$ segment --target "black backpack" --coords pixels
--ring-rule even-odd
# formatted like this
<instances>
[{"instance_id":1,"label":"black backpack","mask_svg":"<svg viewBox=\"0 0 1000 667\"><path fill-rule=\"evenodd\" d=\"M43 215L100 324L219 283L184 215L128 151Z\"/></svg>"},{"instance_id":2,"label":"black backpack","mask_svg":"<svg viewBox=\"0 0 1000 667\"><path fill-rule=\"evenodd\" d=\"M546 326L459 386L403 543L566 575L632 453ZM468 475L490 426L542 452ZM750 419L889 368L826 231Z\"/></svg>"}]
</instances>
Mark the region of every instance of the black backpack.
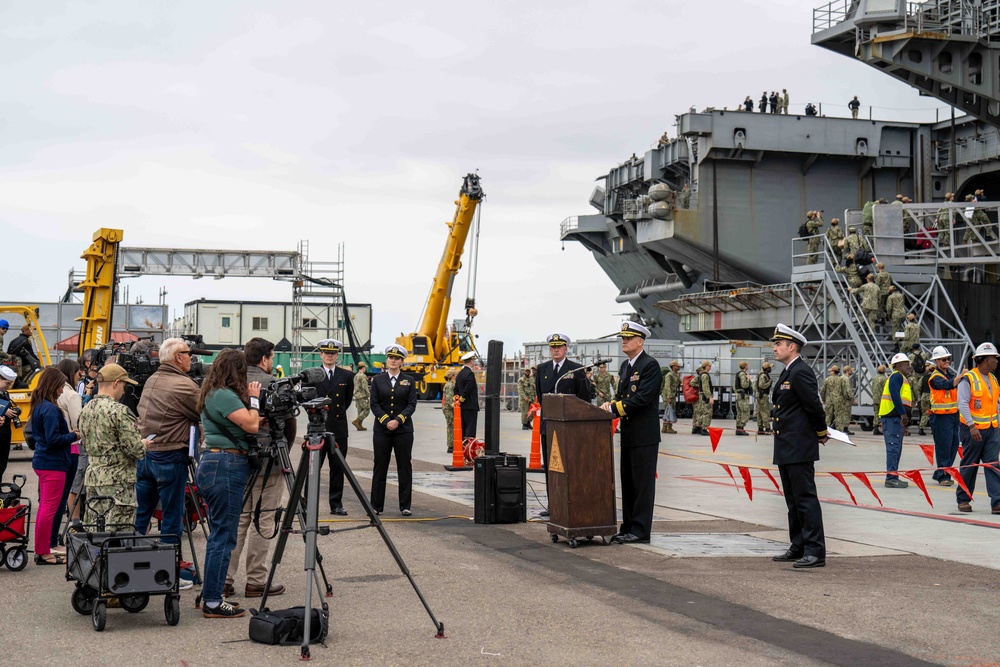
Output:
<instances>
[{"instance_id":1,"label":"black backpack","mask_svg":"<svg viewBox=\"0 0 1000 667\"><path fill-rule=\"evenodd\" d=\"M915 354L911 365L914 372L921 375L925 373L926 367L926 361L921 353L917 352Z\"/></svg>"},{"instance_id":2,"label":"black backpack","mask_svg":"<svg viewBox=\"0 0 1000 667\"><path fill-rule=\"evenodd\" d=\"M286 646L303 643L305 612L302 605L288 609L271 611L267 609L254 613L250 621L249 638L255 642L272 645L280 644ZM311 608L310 635L310 643L322 643L329 631L329 611L324 604L323 610Z\"/></svg>"},{"instance_id":3,"label":"black backpack","mask_svg":"<svg viewBox=\"0 0 1000 667\"><path fill-rule=\"evenodd\" d=\"M808 231L807 223L803 223L798 230L798 234L799 238L806 238L810 236L809 229Z\"/></svg>"}]
</instances>

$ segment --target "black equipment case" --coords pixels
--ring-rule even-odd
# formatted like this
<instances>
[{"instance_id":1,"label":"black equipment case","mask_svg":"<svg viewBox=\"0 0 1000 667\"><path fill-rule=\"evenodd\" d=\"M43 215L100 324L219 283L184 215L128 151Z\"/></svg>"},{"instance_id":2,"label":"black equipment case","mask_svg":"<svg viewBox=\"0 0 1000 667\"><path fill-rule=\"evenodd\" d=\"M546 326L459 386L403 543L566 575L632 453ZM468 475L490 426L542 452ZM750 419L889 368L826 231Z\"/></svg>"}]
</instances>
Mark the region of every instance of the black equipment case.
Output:
<instances>
[{"instance_id":1,"label":"black equipment case","mask_svg":"<svg viewBox=\"0 0 1000 667\"><path fill-rule=\"evenodd\" d=\"M527 521L526 498L526 459L521 456L510 456L501 454L481 456L475 459L474 477L475 495L475 522L484 524L503 523L522 523Z\"/></svg>"}]
</instances>

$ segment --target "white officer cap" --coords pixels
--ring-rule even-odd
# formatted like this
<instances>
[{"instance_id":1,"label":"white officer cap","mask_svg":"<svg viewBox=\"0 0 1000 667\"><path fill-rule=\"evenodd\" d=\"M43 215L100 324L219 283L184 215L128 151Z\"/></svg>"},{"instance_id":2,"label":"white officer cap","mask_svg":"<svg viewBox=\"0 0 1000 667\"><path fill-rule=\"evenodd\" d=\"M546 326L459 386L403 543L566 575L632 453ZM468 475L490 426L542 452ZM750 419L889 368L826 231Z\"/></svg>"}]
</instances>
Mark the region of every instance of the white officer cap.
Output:
<instances>
[{"instance_id":1,"label":"white officer cap","mask_svg":"<svg viewBox=\"0 0 1000 667\"><path fill-rule=\"evenodd\" d=\"M5 380L12 381L16 380L17 376L16 372L12 368L8 366L0 366L0 378Z\"/></svg>"},{"instance_id":2,"label":"white officer cap","mask_svg":"<svg viewBox=\"0 0 1000 667\"><path fill-rule=\"evenodd\" d=\"M385 348L384 353L386 357L392 356L397 357L401 359L405 359L408 353L406 349L402 346L398 344L393 344Z\"/></svg>"},{"instance_id":3,"label":"white officer cap","mask_svg":"<svg viewBox=\"0 0 1000 667\"><path fill-rule=\"evenodd\" d=\"M559 332L555 332L546 337L549 347L565 346L571 344L571 339L563 333Z\"/></svg>"},{"instance_id":4,"label":"white officer cap","mask_svg":"<svg viewBox=\"0 0 1000 667\"><path fill-rule=\"evenodd\" d=\"M477 355L475 351L470 351L461 356L460 358L463 362L472 359L474 359Z\"/></svg>"},{"instance_id":5,"label":"white officer cap","mask_svg":"<svg viewBox=\"0 0 1000 667\"><path fill-rule=\"evenodd\" d=\"M339 341L335 339L322 339L317 346L318 350L322 352L326 352L339 353L343 348L343 344Z\"/></svg>"},{"instance_id":6,"label":"white officer cap","mask_svg":"<svg viewBox=\"0 0 1000 667\"><path fill-rule=\"evenodd\" d=\"M650 331L644 326L638 323L626 320L621 323L621 327L618 336L623 337L634 337L638 336L644 339L650 335Z\"/></svg>"},{"instance_id":7,"label":"white officer cap","mask_svg":"<svg viewBox=\"0 0 1000 667\"><path fill-rule=\"evenodd\" d=\"M984 342L977 347L974 355L975 357L988 356L1000 356L995 345L989 342Z\"/></svg>"},{"instance_id":8,"label":"white officer cap","mask_svg":"<svg viewBox=\"0 0 1000 667\"><path fill-rule=\"evenodd\" d=\"M778 323L774 331L771 341L782 340L791 340L804 346L808 342L805 336L784 324Z\"/></svg>"},{"instance_id":9,"label":"white officer cap","mask_svg":"<svg viewBox=\"0 0 1000 667\"><path fill-rule=\"evenodd\" d=\"M929 360L934 361L942 359L952 358L952 354L948 350L942 346L938 346L932 349L932 355Z\"/></svg>"},{"instance_id":10,"label":"white officer cap","mask_svg":"<svg viewBox=\"0 0 1000 667\"><path fill-rule=\"evenodd\" d=\"M891 358L890 362L890 366L894 367L897 363L904 362L909 362L909 357L904 353L901 352L896 354ZM996 353L994 349L994 354Z\"/></svg>"}]
</instances>

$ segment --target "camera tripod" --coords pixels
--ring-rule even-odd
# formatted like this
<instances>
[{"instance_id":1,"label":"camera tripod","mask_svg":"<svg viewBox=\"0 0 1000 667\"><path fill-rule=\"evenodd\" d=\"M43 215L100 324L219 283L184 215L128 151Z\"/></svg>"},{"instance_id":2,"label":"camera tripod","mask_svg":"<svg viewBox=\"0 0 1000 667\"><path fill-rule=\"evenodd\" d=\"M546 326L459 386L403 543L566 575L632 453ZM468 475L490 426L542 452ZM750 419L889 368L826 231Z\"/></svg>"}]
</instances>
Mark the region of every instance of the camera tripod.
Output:
<instances>
[{"instance_id":1,"label":"camera tripod","mask_svg":"<svg viewBox=\"0 0 1000 667\"><path fill-rule=\"evenodd\" d=\"M325 415L330 399L324 398L304 403L309 419L309 425L302 444L302 455L290 492L288 505L284 513L268 576L260 604L261 611L265 611L269 591L290 534L299 533L304 534L306 583L302 642L299 655L304 661L311 658L310 648L312 613L312 594L314 585L319 596L324 596L316 570L318 562L328 596L332 595L332 590L323 572L317 542L317 534L329 534L375 527L400 569L409 582L437 630L436 637L444 638L444 624L437 620L378 516L336 443L332 433L325 431ZM336 465L339 465L370 520L369 524L334 530L327 526L319 527L318 520L320 474L320 452L327 446ZM306 491L304 521L298 531L292 529L293 516L302 516L303 487ZM329 605L323 601L321 614L329 615Z\"/></svg>"}]
</instances>

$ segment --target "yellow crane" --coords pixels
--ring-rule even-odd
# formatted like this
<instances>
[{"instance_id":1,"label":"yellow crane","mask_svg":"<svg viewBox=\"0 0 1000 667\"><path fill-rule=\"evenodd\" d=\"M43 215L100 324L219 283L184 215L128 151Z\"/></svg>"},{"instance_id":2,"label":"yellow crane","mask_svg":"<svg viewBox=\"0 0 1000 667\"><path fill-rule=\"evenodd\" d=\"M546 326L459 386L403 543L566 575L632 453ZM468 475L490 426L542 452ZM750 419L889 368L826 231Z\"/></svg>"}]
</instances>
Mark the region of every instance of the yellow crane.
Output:
<instances>
[{"instance_id":1,"label":"yellow crane","mask_svg":"<svg viewBox=\"0 0 1000 667\"><path fill-rule=\"evenodd\" d=\"M422 398L433 398L445 381L444 375L448 368L461 365L460 357L467 352L476 350L470 328L476 313L474 291L474 276L470 281L470 296L466 299L464 328L457 330L448 329L448 320L455 277L462 266L461 258L478 208L484 197L478 174L470 173L464 177L453 219L447 223L448 233L443 254L438 266L421 320L415 332L401 335L395 341L411 352L403 364L403 370L417 376Z\"/></svg>"}]
</instances>

